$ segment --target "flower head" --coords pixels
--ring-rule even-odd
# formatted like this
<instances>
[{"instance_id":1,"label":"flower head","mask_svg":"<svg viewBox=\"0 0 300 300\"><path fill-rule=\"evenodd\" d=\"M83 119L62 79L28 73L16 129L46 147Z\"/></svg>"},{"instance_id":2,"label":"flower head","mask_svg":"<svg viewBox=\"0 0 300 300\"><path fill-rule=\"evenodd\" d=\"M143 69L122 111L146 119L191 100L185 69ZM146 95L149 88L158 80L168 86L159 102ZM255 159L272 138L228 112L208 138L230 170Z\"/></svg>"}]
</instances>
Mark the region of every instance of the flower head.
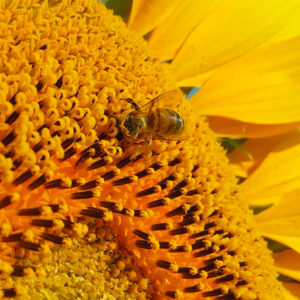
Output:
<instances>
[{"instance_id":1,"label":"flower head","mask_svg":"<svg viewBox=\"0 0 300 300\"><path fill-rule=\"evenodd\" d=\"M157 108L171 108L185 121L185 137L176 139L150 137L150 141L142 140L136 142L126 137L121 125L123 118L137 109L125 100L131 98L140 107L164 92L177 89L175 82L170 78L168 67L152 57L147 44L99 2L92 0L28 2L11 1L7 6L2 3L1 24L4 34L1 40L0 75L0 141L0 180L1 268L3 275L2 285L4 296L13 296L20 290L19 285L30 287L27 295L32 296L43 286L48 297L56 298L85 297L101 297L107 285L116 284L119 288L110 292L112 296L119 297L118 290L126 290L132 299L142 299L146 297L196 299L282 299L282 289L277 279L270 253L258 230L251 213L241 195L234 174L228 164L225 154L204 119L195 113L191 104L182 97L158 101L147 113ZM58 280L71 287L65 291L62 284L53 285L37 277L53 275L53 269L63 261L64 266L59 271ZM81 287L83 294L73 289L78 279L83 277ZM104 234L102 224L107 224L114 235ZM74 272L79 276L74 281L67 274ZM93 288L93 284L102 286L98 291ZM119 247L111 241L115 235Z\"/></svg>"}]
</instances>

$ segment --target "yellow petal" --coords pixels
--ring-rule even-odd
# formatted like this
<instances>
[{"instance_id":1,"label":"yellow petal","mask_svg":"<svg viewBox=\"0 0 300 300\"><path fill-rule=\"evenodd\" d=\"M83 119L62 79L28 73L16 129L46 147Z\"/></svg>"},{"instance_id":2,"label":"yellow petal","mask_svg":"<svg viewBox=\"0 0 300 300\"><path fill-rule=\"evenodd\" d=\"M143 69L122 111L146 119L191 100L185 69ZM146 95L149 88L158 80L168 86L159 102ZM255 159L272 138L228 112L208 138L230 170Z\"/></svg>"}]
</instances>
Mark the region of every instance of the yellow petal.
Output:
<instances>
[{"instance_id":1,"label":"yellow petal","mask_svg":"<svg viewBox=\"0 0 300 300\"><path fill-rule=\"evenodd\" d=\"M200 0L196 1L192 0L187 0L185 1L180 1L171 15L162 22L151 34L149 41L150 46L154 53L154 55L158 57L162 60L168 60L173 58L190 33L211 11L220 0L214 0L208 1Z\"/></svg>"},{"instance_id":2,"label":"yellow petal","mask_svg":"<svg viewBox=\"0 0 300 300\"><path fill-rule=\"evenodd\" d=\"M264 226L265 229L270 227L270 231L267 232L282 234L288 234L300 237L300 232L299 227L295 226L288 226L293 224L296 225L296 223L300 222L300 207L299 203L300 195L300 189L296 189L287 194L283 197L276 203L268 209L267 209L256 215L256 221L260 223L260 226ZM282 222L280 226L279 230L274 231L274 226L273 228L271 224L276 225L278 221Z\"/></svg>"},{"instance_id":3,"label":"yellow petal","mask_svg":"<svg viewBox=\"0 0 300 300\"><path fill-rule=\"evenodd\" d=\"M229 1L220 1L220 3L195 29L188 38L172 64L172 68L175 75L175 79L179 82L185 79L198 75L199 73L204 74L244 54L262 44L288 26L291 22L299 17L299 1L295 0L286 1L282 0L267 0L263 1L255 0L249 1L231 0Z\"/></svg>"},{"instance_id":4,"label":"yellow petal","mask_svg":"<svg viewBox=\"0 0 300 300\"><path fill-rule=\"evenodd\" d=\"M300 285L299 283L283 282L283 285L285 289L284 291L285 293L285 300L299 300L300 298Z\"/></svg>"},{"instance_id":5,"label":"yellow petal","mask_svg":"<svg viewBox=\"0 0 300 300\"><path fill-rule=\"evenodd\" d=\"M249 139L242 145L246 152L251 154L252 159L249 158L249 155L237 148L232 151L228 156L231 164L235 166L239 166L238 169L242 170L246 173L245 177L249 177L250 174L254 172L267 156L271 152L273 151L275 147L279 145L283 140L287 139L291 139L299 136L299 132L296 130L285 134L268 137L264 138L254 139ZM239 175L243 177L241 171ZM265 127L264 125L260 127Z\"/></svg>"},{"instance_id":6,"label":"yellow petal","mask_svg":"<svg viewBox=\"0 0 300 300\"><path fill-rule=\"evenodd\" d=\"M129 28L134 30L140 34L140 35L144 35L149 32L154 28L167 17L171 14L179 1L180 0L133 0L132 5L131 13L129 18L128 25Z\"/></svg>"},{"instance_id":7,"label":"yellow petal","mask_svg":"<svg viewBox=\"0 0 300 300\"><path fill-rule=\"evenodd\" d=\"M275 147L268 155L257 169L241 185L247 199L253 205L263 205L276 202L284 195L300 186L300 132L297 131L289 136Z\"/></svg>"},{"instance_id":8,"label":"yellow petal","mask_svg":"<svg viewBox=\"0 0 300 300\"><path fill-rule=\"evenodd\" d=\"M281 134L292 130L296 128L300 127L300 122L288 123L284 124L266 125L257 124L249 123L231 119L220 117L214 117L208 116L208 120L210 128L219 136L226 137L239 137L258 138L262 138Z\"/></svg>"},{"instance_id":9,"label":"yellow petal","mask_svg":"<svg viewBox=\"0 0 300 300\"><path fill-rule=\"evenodd\" d=\"M230 118L246 122L262 124L277 124L299 122L300 118L300 103L299 99L300 91L300 35L299 37L274 45L270 45L253 51L247 55L217 70L205 83L197 94L192 98L197 108L199 108L203 114Z\"/></svg>"},{"instance_id":10,"label":"yellow petal","mask_svg":"<svg viewBox=\"0 0 300 300\"><path fill-rule=\"evenodd\" d=\"M284 245L285 245L294 250L298 253L300 253L300 238L297 236L288 236L284 235L276 234L269 233L265 231L264 232L262 227L260 227L262 235L266 238L268 238Z\"/></svg>"},{"instance_id":11,"label":"yellow petal","mask_svg":"<svg viewBox=\"0 0 300 300\"><path fill-rule=\"evenodd\" d=\"M268 209L265 210L255 216L256 221L258 224L261 231L264 236L288 246L296 251L300 254L300 207L299 203L300 195L300 188L289 193L282 197L278 203L276 203Z\"/></svg>"},{"instance_id":12,"label":"yellow petal","mask_svg":"<svg viewBox=\"0 0 300 300\"><path fill-rule=\"evenodd\" d=\"M300 281L300 254L292 250L288 250L273 254L273 258L275 259L275 264L276 268L279 273L289 277L290 278Z\"/></svg>"}]
</instances>

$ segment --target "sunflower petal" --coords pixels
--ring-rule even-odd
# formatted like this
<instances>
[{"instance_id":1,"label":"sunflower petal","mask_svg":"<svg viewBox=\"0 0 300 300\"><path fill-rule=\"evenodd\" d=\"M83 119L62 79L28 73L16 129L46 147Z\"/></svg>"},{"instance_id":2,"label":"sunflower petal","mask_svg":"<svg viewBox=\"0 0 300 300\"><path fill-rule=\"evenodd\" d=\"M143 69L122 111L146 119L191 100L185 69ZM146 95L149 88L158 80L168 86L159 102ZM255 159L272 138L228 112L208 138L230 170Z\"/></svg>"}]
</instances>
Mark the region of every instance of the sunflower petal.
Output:
<instances>
[{"instance_id":1,"label":"sunflower petal","mask_svg":"<svg viewBox=\"0 0 300 300\"><path fill-rule=\"evenodd\" d=\"M244 177L249 177L249 175L255 171L267 156L270 152L274 151L274 148L280 144L284 140L290 138L294 138L300 136L298 131L293 131L288 133L264 138L252 139L247 140L243 145L247 152L251 154L252 158L253 159L249 159L249 155L247 155L242 151L235 149L230 153L228 155L231 164L235 166L239 166L238 170L243 170L248 175ZM266 127L265 125L260 127Z\"/></svg>"},{"instance_id":2,"label":"sunflower petal","mask_svg":"<svg viewBox=\"0 0 300 300\"><path fill-rule=\"evenodd\" d=\"M300 285L299 283L283 282L283 285L285 289L284 291L285 293L285 300L299 300L300 298Z\"/></svg>"},{"instance_id":3,"label":"sunflower petal","mask_svg":"<svg viewBox=\"0 0 300 300\"><path fill-rule=\"evenodd\" d=\"M129 28L134 30L140 34L140 35L144 35L149 32L159 24L160 22L171 14L179 1L180 0L153 0L149 1L145 0L133 0L132 5L131 13L129 18L128 25Z\"/></svg>"},{"instance_id":4,"label":"sunflower petal","mask_svg":"<svg viewBox=\"0 0 300 300\"><path fill-rule=\"evenodd\" d=\"M257 215L256 214L256 219L261 225L264 224L265 228L270 224L279 220L287 224L292 218L294 222L300 222L300 207L299 203L300 195L300 189L296 189L288 193L277 202L273 206ZM284 233L295 235L300 235L299 227L295 226L289 227L283 226L284 224L282 223L278 231L275 232L279 234ZM273 232L273 230L269 232Z\"/></svg>"},{"instance_id":5,"label":"sunflower petal","mask_svg":"<svg viewBox=\"0 0 300 300\"><path fill-rule=\"evenodd\" d=\"M162 22L151 34L149 41L150 46L153 51L155 56L159 57L162 61L173 59L176 53L192 30L206 17L217 4L219 0L206 1L200 0L201 1L188 0L184 1L180 1L171 15Z\"/></svg>"},{"instance_id":6,"label":"sunflower petal","mask_svg":"<svg viewBox=\"0 0 300 300\"><path fill-rule=\"evenodd\" d=\"M283 244L288 246L296 251L300 254L300 208L299 204L300 194L300 188L285 195L280 201L269 208L256 215L255 218L264 236Z\"/></svg>"},{"instance_id":7,"label":"sunflower petal","mask_svg":"<svg viewBox=\"0 0 300 300\"><path fill-rule=\"evenodd\" d=\"M256 139L279 135L286 132L290 131L296 128L300 127L300 122L287 123L283 124L268 125L254 124L226 118L220 117L208 116L208 122L210 127L218 136L227 137L244 137Z\"/></svg>"},{"instance_id":8,"label":"sunflower petal","mask_svg":"<svg viewBox=\"0 0 300 300\"><path fill-rule=\"evenodd\" d=\"M264 205L277 202L282 196L300 186L300 132L298 131L290 135L273 149L268 155L257 169L241 185L248 200L252 205Z\"/></svg>"},{"instance_id":9,"label":"sunflower petal","mask_svg":"<svg viewBox=\"0 0 300 300\"><path fill-rule=\"evenodd\" d=\"M300 281L300 254L292 250L288 250L273 254L273 258L275 259L275 264L278 272L293 279Z\"/></svg>"},{"instance_id":10,"label":"sunflower petal","mask_svg":"<svg viewBox=\"0 0 300 300\"><path fill-rule=\"evenodd\" d=\"M263 230L263 226L260 226L260 223L259 226L261 230L262 235L266 238L268 238L272 240L287 246L292 249L296 251L298 253L300 253L300 238L296 236L289 236L277 234L268 233L268 232Z\"/></svg>"},{"instance_id":11,"label":"sunflower petal","mask_svg":"<svg viewBox=\"0 0 300 300\"><path fill-rule=\"evenodd\" d=\"M206 73L244 54L262 44L288 26L291 22L299 17L299 1L293 0L287 2L283 0L279 0L275 1L271 0L261 1L255 0L251 1L232 0L228 1L223 1L194 29L171 65L175 75L175 79L179 82L187 78Z\"/></svg>"},{"instance_id":12,"label":"sunflower petal","mask_svg":"<svg viewBox=\"0 0 300 300\"><path fill-rule=\"evenodd\" d=\"M203 114L226 117L246 122L262 124L278 124L295 122L299 122L300 118L300 103L299 99L300 89L300 35L299 37L283 42L279 44L258 49L239 59L221 68L212 75L206 82L192 100Z\"/></svg>"}]
</instances>

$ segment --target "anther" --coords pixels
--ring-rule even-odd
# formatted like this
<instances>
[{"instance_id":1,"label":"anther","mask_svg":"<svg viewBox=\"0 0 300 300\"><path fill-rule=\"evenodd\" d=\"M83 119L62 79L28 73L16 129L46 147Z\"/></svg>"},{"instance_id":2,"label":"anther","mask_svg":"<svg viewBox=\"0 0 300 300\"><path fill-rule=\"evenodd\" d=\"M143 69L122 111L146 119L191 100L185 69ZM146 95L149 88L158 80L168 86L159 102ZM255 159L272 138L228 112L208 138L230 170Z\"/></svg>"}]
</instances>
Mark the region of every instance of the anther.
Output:
<instances>
[{"instance_id":1,"label":"anther","mask_svg":"<svg viewBox=\"0 0 300 300\"><path fill-rule=\"evenodd\" d=\"M192 249L194 250L205 247L205 241L202 239L198 240L196 240L196 242L192 244Z\"/></svg>"},{"instance_id":2,"label":"anther","mask_svg":"<svg viewBox=\"0 0 300 300\"><path fill-rule=\"evenodd\" d=\"M159 224L154 224L151 226L151 230L165 230L169 229L169 224L167 223L157 223Z\"/></svg>"},{"instance_id":3,"label":"anther","mask_svg":"<svg viewBox=\"0 0 300 300\"><path fill-rule=\"evenodd\" d=\"M101 201L100 204L102 206L109 209L114 211L117 210L117 203L113 202L105 201Z\"/></svg>"},{"instance_id":4,"label":"anther","mask_svg":"<svg viewBox=\"0 0 300 300\"><path fill-rule=\"evenodd\" d=\"M169 249L170 247L170 243L169 242L161 241L163 242L159 242L159 248L162 249Z\"/></svg>"},{"instance_id":5,"label":"anther","mask_svg":"<svg viewBox=\"0 0 300 300\"><path fill-rule=\"evenodd\" d=\"M217 283L221 283L230 281L234 280L235 277L234 274L229 274L227 275L226 275L222 277L215 279L216 284Z\"/></svg>"},{"instance_id":6,"label":"anther","mask_svg":"<svg viewBox=\"0 0 300 300\"><path fill-rule=\"evenodd\" d=\"M95 179L95 180L90 181L79 187L82 190L92 189L98 186L99 184L99 180Z\"/></svg>"},{"instance_id":7,"label":"anther","mask_svg":"<svg viewBox=\"0 0 300 300\"><path fill-rule=\"evenodd\" d=\"M139 248L147 249L151 249L151 247L152 249L151 244L144 240L137 240L136 242L136 246Z\"/></svg>"},{"instance_id":8,"label":"anther","mask_svg":"<svg viewBox=\"0 0 300 300\"><path fill-rule=\"evenodd\" d=\"M17 159L14 161L13 162L14 167L11 169L15 171L22 163L23 162L21 158L20 158L18 159Z\"/></svg>"},{"instance_id":9,"label":"anther","mask_svg":"<svg viewBox=\"0 0 300 300\"><path fill-rule=\"evenodd\" d=\"M27 267L14 265L13 268L13 272L10 274L11 276L22 277L24 276L24 269Z\"/></svg>"},{"instance_id":10,"label":"anther","mask_svg":"<svg viewBox=\"0 0 300 300\"><path fill-rule=\"evenodd\" d=\"M30 184L29 184L28 188L31 190L32 190L38 187L46 182L46 175L44 174L42 175Z\"/></svg>"},{"instance_id":11,"label":"anther","mask_svg":"<svg viewBox=\"0 0 300 300\"><path fill-rule=\"evenodd\" d=\"M5 122L6 123L10 125L18 118L20 114L16 111L15 111L9 116L8 116Z\"/></svg>"},{"instance_id":12,"label":"anther","mask_svg":"<svg viewBox=\"0 0 300 300\"><path fill-rule=\"evenodd\" d=\"M35 153L42 149L43 146L42 143L39 143L35 144L32 148L32 149Z\"/></svg>"},{"instance_id":13,"label":"anther","mask_svg":"<svg viewBox=\"0 0 300 300\"><path fill-rule=\"evenodd\" d=\"M61 88L63 82L62 75L57 81L55 84L58 88Z\"/></svg>"},{"instance_id":14,"label":"anther","mask_svg":"<svg viewBox=\"0 0 300 300\"><path fill-rule=\"evenodd\" d=\"M31 225L34 226L49 228L53 227L54 226L54 222L53 220L43 219L34 219L31 221Z\"/></svg>"},{"instance_id":15,"label":"anther","mask_svg":"<svg viewBox=\"0 0 300 300\"><path fill-rule=\"evenodd\" d=\"M174 298L174 299L178 298L176 294L176 291L167 291L165 294L167 297Z\"/></svg>"},{"instance_id":16,"label":"anther","mask_svg":"<svg viewBox=\"0 0 300 300\"><path fill-rule=\"evenodd\" d=\"M91 154L88 152L86 152L82 154L80 158L76 161L74 165L75 167L76 168L86 160L90 157L91 157Z\"/></svg>"},{"instance_id":17,"label":"anther","mask_svg":"<svg viewBox=\"0 0 300 300\"><path fill-rule=\"evenodd\" d=\"M12 104L15 105L16 103L16 94L8 101Z\"/></svg>"},{"instance_id":18,"label":"anther","mask_svg":"<svg viewBox=\"0 0 300 300\"><path fill-rule=\"evenodd\" d=\"M42 89L43 86L42 82L39 81L36 85L36 88L38 92Z\"/></svg>"},{"instance_id":19,"label":"anther","mask_svg":"<svg viewBox=\"0 0 300 300\"><path fill-rule=\"evenodd\" d=\"M104 210L95 208L93 207L89 207L86 209L82 209L80 213L85 216L96 218L102 219L104 216L104 212L105 214Z\"/></svg>"},{"instance_id":20,"label":"anther","mask_svg":"<svg viewBox=\"0 0 300 300\"><path fill-rule=\"evenodd\" d=\"M208 230L206 230L196 233L193 234L188 237L190 238L196 238L204 236L208 234L209 234Z\"/></svg>"},{"instance_id":21,"label":"anther","mask_svg":"<svg viewBox=\"0 0 300 300\"><path fill-rule=\"evenodd\" d=\"M37 208L20 209L18 212L18 215L21 216L39 216L41 213L40 207L35 207Z\"/></svg>"},{"instance_id":22,"label":"anther","mask_svg":"<svg viewBox=\"0 0 300 300\"><path fill-rule=\"evenodd\" d=\"M183 221L178 223L178 224L180 227L185 226L187 226L195 223L200 220L198 219L200 218L194 217L189 217L191 218L187 218Z\"/></svg>"},{"instance_id":23,"label":"anther","mask_svg":"<svg viewBox=\"0 0 300 300\"><path fill-rule=\"evenodd\" d=\"M15 185L19 185L23 183L33 176L34 174L31 170L27 170L14 180L13 183Z\"/></svg>"},{"instance_id":24,"label":"anther","mask_svg":"<svg viewBox=\"0 0 300 300\"><path fill-rule=\"evenodd\" d=\"M188 229L185 227L181 227L170 231L170 233L169 231L170 235L179 235L188 233Z\"/></svg>"},{"instance_id":25,"label":"anther","mask_svg":"<svg viewBox=\"0 0 300 300\"><path fill-rule=\"evenodd\" d=\"M40 235L41 237L41 238L45 240L50 241L57 244L62 244L63 242L63 237L61 237L57 235L44 232Z\"/></svg>"},{"instance_id":26,"label":"anther","mask_svg":"<svg viewBox=\"0 0 300 300\"><path fill-rule=\"evenodd\" d=\"M61 160L62 161L64 161L68 159L74 155L74 153L75 155L77 151L76 150L74 147L73 147L69 148L69 149L65 151L64 156Z\"/></svg>"},{"instance_id":27,"label":"anther","mask_svg":"<svg viewBox=\"0 0 300 300\"><path fill-rule=\"evenodd\" d=\"M70 138L69 138L65 140L61 143L62 148L65 149L69 147L74 141L74 139Z\"/></svg>"},{"instance_id":28,"label":"anther","mask_svg":"<svg viewBox=\"0 0 300 300\"><path fill-rule=\"evenodd\" d=\"M170 252L187 252L187 247L185 246L178 246L174 249L170 249Z\"/></svg>"},{"instance_id":29,"label":"anther","mask_svg":"<svg viewBox=\"0 0 300 300\"><path fill-rule=\"evenodd\" d=\"M214 252L214 248L213 247L209 247L204 250L200 251L196 253L194 253L194 257L200 257L208 255L213 253Z\"/></svg>"},{"instance_id":30,"label":"anther","mask_svg":"<svg viewBox=\"0 0 300 300\"><path fill-rule=\"evenodd\" d=\"M192 286L184 288L184 292L189 293L193 293L201 291L200 287L198 286L200 285L196 285Z\"/></svg>"},{"instance_id":31,"label":"anther","mask_svg":"<svg viewBox=\"0 0 300 300\"><path fill-rule=\"evenodd\" d=\"M178 189L180 190L176 190L168 194L167 197L170 197L168 198L173 199L180 196L184 194L184 193L183 189Z\"/></svg>"},{"instance_id":32,"label":"anther","mask_svg":"<svg viewBox=\"0 0 300 300\"><path fill-rule=\"evenodd\" d=\"M71 197L73 199L89 199L94 197L94 195L93 191L89 191L91 190L88 191L78 192L72 194Z\"/></svg>"},{"instance_id":33,"label":"anther","mask_svg":"<svg viewBox=\"0 0 300 300\"><path fill-rule=\"evenodd\" d=\"M17 245L18 247L34 251L38 251L40 248L40 244L31 242L24 241L20 241Z\"/></svg>"},{"instance_id":34,"label":"anther","mask_svg":"<svg viewBox=\"0 0 300 300\"><path fill-rule=\"evenodd\" d=\"M103 158L99 160L98 160L90 165L88 168L88 170L94 170L94 169L102 167L106 165L107 163L105 159Z\"/></svg>"},{"instance_id":35,"label":"anther","mask_svg":"<svg viewBox=\"0 0 300 300\"><path fill-rule=\"evenodd\" d=\"M11 204L12 203L11 199L12 201L12 196L6 196L0 200L0 209L1 209Z\"/></svg>"},{"instance_id":36,"label":"anther","mask_svg":"<svg viewBox=\"0 0 300 300\"><path fill-rule=\"evenodd\" d=\"M118 163L117 164L116 166L119 168L121 168L125 166L127 164L131 162L130 156L127 156L127 157L123 159Z\"/></svg>"},{"instance_id":37,"label":"anther","mask_svg":"<svg viewBox=\"0 0 300 300\"><path fill-rule=\"evenodd\" d=\"M171 192L175 192L174 191L184 187L189 183L185 180L182 181L177 184L177 185L172 188Z\"/></svg>"},{"instance_id":38,"label":"anther","mask_svg":"<svg viewBox=\"0 0 300 300\"><path fill-rule=\"evenodd\" d=\"M192 170L192 174L193 173L200 167L197 165L195 165Z\"/></svg>"},{"instance_id":39,"label":"anther","mask_svg":"<svg viewBox=\"0 0 300 300\"><path fill-rule=\"evenodd\" d=\"M170 270L171 262L163 260L158 260L156 263L157 266L164 269Z\"/></svg>"},{"instance_id":40,"label":"anther","mask_svg":"<svg viewBox=\"0 0 300 300\"><path fill-rule=\"evenodd\" d=\"M181 163L181 159L177 158L174 159L168 163L168 166L174 166L180 163Z\"/></svg>"},{"instance_id":41,"label":"anther","mask_svg":"<svg viewBox=\"0 0 300 300\"><path fill-rule=\"evenodd\" d=\"M246 280L239 280L236 284L236 286L240 286L248 284Z\"/></svg>"},{"instance_id":42,"label":"anther","mask_svg":"<svg viewBox=\"0 0 300 300\"><path fill-rule=\"evenodd\" d=\"M150 202L147 204L148 208L153 208L167 205L170 201L170 199L168 198L163 198Z\"/></svg>"},{"instance_id":43,"label":"anther","mask_svg":"<svg viewBox=\"0 0 300 300\"><path fill-rule=\"evenodd\" d=\"M105 181L109 180L115 177L116 176L116 172L117 171L114 170L110 171L106 173L101 176Z\"/></svg>"},{"instance_id":44,"label":"anther","mask_svg":"<svg viewBox=\"0 0 300 300\"><path fill-rule=\"evenodd\" d=\"M209 222L211 223L206 223L204 227L205 230L207 230L217 225L213 222Z\"/></svg>"},{"instance_id":45,"label":"anther","mask_svg":"<svg viewBox=\"0 0 300 300\"><path fill-rule=\"evenodd\" d=\"M150 173L148 168L146 169L145 169L134 174L139 178L142 178L146 176L151 174L151 171Z\"/></svg>"},{"instance_id":46,"label":"anther","mask_svg":"<svg viewBox=\"0 0 300 300\"><path fill-rule=\"evenodd\" d=\"M149 238L149 234L146 233L140 230L137 229L133 231L134 234L141 238L145 240Z\"/></svg>"},{"instance_id":47,"label":"anther","mask_svg":"<svg viewBox=\"0 0 300 300\"><path fill-rule=\"evenodd\" d=\"M8 135L3 138L2 141L3 145L6 146L12 142L16 137L17 135L13 132L15 131L11 131Z\"/></svg>"},{"instance_id":48,"label":"anther","mask_svg":"<svg viewBox=\"0 0 300 300\"><path fill-rule=\"evenodd\" d=\"M54 188L60 188L62 185L62 180L60 179L55 179L57 180L53 180L49 182L48 182L45 184L45 188L49 189Z\"/></svg>"},{"instance_id":49,"label":"anther","mask_svg":"<svg viewBox=\"0 0 300 300\"><path fill-rule=\"evenodd\" d=\"M154 187L151 187L142 191L141 191L136 194L136 198L137 197L147 196L158 192L158 190L157 186L152 186Z\"/></svg>"},{"instance_id":50,"label":"anther","mask_svg":"<svg viewBox=\"0 0 300 300\"><path fill-rule=\"evenodd\" d=\"M22 233L14 233L16 234L12 234L6 237L4 237L3 236L2 241L7 243L12 242L18 242L22 240Z\"/></svg>"},{"instance_id":51,"label":"anther","mask_svg":"<svg viewBox=\"0 0 300 300\"><path fill-rule=\"evenodd\" d=\"M162 188L160 189L165 189L167 187L167 183L168 181L172 181L176 180L176 177L173 175L169 175L169 176L165 178L158 183L156 184L158 185Z\"/></svg>"},{"instance_id":52,"label":"anther","mask_svg":"<svg viewBox=\"0 0 300 300\"><path fill-rule=\"evenodd\" d=\"M186 195L189 196L195 195L200 193L199 192L197 189L192 189L194 190L187 191Z\"/></svg>"},{"instance_id":53,"label":"anther","mask_svg":"<svg viewBox=\"0 0 300 300\"><path fill-rule=\"evenodd\" d=\"M185 213L185 211L182 205L176 208L171 211L170 211L165 215L168 217L172 217L176 215L184 215Z\"/></svg>"},{"instance_id":54,"label":"anther","mask_svg":"<svg viewBox=\"0 0 300 300\"><path fill-rule=\"evenodd\" d=\"M215 298L217 300L237 300L241 298L237 298L232 291L228 291L226 294Z\"/></svg>"},{"instance_id":55,"label":"anther","mask_svg":"<svg viewBox=\"0 0 300 300\"><path fill-rule=\"evenodd\" d=\"M8 298L12 298L17 296L17 292L16 292L15 288L8 288L6 289L2 289L3 293L3 296Z\"/></svg>"},{"instance_id":56,"label":"anther","mask_svg":"<svg viewBox=\"0 0 300 300\"><path fill-rule=\"evenodd\" d=\"M221 268L220 269L209 272L207 278L212 278L221 276L225 274L224 268L223 267Z\"/></svg>"},{"instance_id":57,"label":"anther","mask_svg":"<svg viewBox=\"0 0 300 300\"><path fill-rule=\"evenodd\" d=\"M218 296L223 294L223 292L221 288L217 288L219 289L210 290L212 291L203 292L202 295L205 297L211 297Z\"/></svg>"},{"instance_id":58,"label":"anther","mask_svg":"<svg viewBox=\"0 0 300 300\"><path fill-rule=\"evenodd\" d=\"M129 176L113 181L113 185L115 186L127 184L131 183L135 180L133 180L132 176Z\"/></svg>"}]
</instances>

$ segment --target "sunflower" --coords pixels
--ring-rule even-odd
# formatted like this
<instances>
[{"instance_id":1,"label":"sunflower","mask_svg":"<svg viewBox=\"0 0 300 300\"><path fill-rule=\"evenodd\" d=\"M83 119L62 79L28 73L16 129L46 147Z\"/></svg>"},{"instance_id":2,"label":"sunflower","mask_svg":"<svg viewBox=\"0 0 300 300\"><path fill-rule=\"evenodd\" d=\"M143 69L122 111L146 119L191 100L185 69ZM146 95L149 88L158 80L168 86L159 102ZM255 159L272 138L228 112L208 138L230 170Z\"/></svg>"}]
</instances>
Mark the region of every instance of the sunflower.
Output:
<instances>
[{"instance_id":1,"label":"sunflower","mask_svg":"<svg viewBox=\"0 0 300 300\"><path fill-rule=\"evenodd\" d=\"M1 6L0 80L0 210L1 258L0 263L2 296L24 299L236 299L295 299L287 290L297 295L299 275L297 268L297 226L299 211L297 206L299 174L295 167L299 164L299 83L299 37L299 4L295 2L272 1L244 3L240 1L212 1L208 4L185 1L137 1L106 4L129 19L127 25L96 0L52 1L2 1ZM228 155L217 140L218 136L248 138ZM262 235L289 247L275 254L275 265ZM201 88L188 102L178 87L196 87ZM249 205L260 206L261 212L254 217ZM276 268L285 278L284 288L277 278ZM256 151L258 143L265 146Z\"/></svg>"}]
</instances>

